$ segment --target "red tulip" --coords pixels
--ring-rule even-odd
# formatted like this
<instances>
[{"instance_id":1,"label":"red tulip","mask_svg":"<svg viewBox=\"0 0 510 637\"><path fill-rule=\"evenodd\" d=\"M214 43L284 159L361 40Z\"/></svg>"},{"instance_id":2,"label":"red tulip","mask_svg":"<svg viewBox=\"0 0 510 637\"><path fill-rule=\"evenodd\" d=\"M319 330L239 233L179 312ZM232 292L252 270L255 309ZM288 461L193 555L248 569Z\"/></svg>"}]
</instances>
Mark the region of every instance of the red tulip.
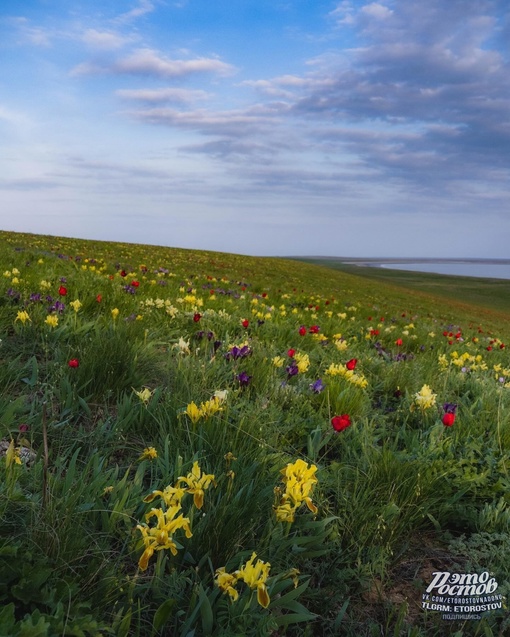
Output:
<instances>
[{"instance_id":1,"label":"red tulip","mask_svg":"<svg viewBox=\"0 0 510 637\"><path fill-rule=\"evenodd\" d=\"M355 358L350 360L346 363L346 366L347 370L354 370L356 366L358 361Z\"/></svg>"},{"instance_id":2,"label":"red tulip","mask_svg":"<svg viewBox=\"0 0 510 637\"><path fill-rule=\"evenodd\" d=\"M395 341L395 345L400 346L404 345L403 344L403 340L400 338L399 338Z\"/></svg>"},{"instance_id":3,"label":"red tulip","mask_svg":"<svg viewBox=\"0 0 510 637\"><path fill-rule=\"evenodd\" d=\"M443 425L447 427L451 427L454 423L456 416L454 413L445 413L442 419L442 421Z\"/></svg>"},{"instance_id":4,"label":"red tulip","mask_svg":"<svg viewBox=\"0 0 510 637\"><path fill-rule=\"evenodd\" d=\"M67 288L63 286L60 286L58 291L60 296L66 296L67 294Z\"/></svg>"},{"instance_id":5,"label":"red tulip","mask_svg":"<svg viewBox=\"0 0 510 637\"><path fill-rule=\"evenodd\" d=\"M301 326L299 329L299 334L302 336L306 335L307 331L305 326Z\"/></svg>"},{"instance_id":6,"label":"red tulip","mask_svg":"<svg viewBox=\"0 0 510 637\"><path fill-rule=\"evenodd\" d=\"M78 368L79 366L79 360L75 358L70 360L69 359L68 365L69 367L74 368Z\"/></svg>"},{"instance_id":7,"label":"red tulip","mask_svg":"<svg viewBox=\"0 0 510 637\"><path fill-rule=\"evenodd\" d=\"M293 358L295 354L295 349L291 349L293 348L289 349L287 353L290 358Z\"/></svg>"},{"instance_id":8,"label":"red tulip","mask_svg":"<svg viewBox=\"0 0 510 637\"><path fill-rule=\"evenodd\" d=\"M201 314L197 313L195 313L193 317L193 321L195 322L199 322L201 318Z\"/></svg>"},{"instance_id":9,"label":"red tulip","mask_svg":"<svg viewBox=\"0 0 510 637\"><path fill-rule=\"evenodd\" d=\"M249 324L249 321L246 319L245 318L242 322L242 326L245 328L248 328Z\"/></svg>"},{"instance_id":10,"label":"red tulip","mask_svg":"<svg viewBox=\"0 0 510 637\"><path fill-rule=\"evenodd\" d=\"M99 303L101 303L102 299L102 295L100 294L99 293L96 297L96 301Z\"/></svg>"},{"instance_id":11,"label":"red tulip","mask_svg":"<svg viewBox=\"0 0 510 637\"><path fill-rule=\"evenodd\" d=\"M344 414L339 416L334 416L331 421L333 427L336 432L340 432L352 425L349 414Z\"/></svg>"}]
</instances>

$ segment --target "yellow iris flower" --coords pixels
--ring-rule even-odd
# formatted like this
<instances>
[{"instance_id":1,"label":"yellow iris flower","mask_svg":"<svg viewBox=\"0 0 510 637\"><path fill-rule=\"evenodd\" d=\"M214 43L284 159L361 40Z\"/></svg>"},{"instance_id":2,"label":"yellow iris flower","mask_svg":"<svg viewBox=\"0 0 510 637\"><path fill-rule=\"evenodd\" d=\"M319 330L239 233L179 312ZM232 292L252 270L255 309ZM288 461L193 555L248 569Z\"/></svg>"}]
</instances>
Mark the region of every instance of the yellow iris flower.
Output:
<instances>
[{"instance_id":1,"label":"yellow iris flower","mask_svg":"<svg viewBox=\"0 0 510 637\"><path fill-rule=\"evenodd\" d=\"M187 538L192 538L192 533L189 525L190 521L181 514L176 517L181 508L179 504L164 511L161 509L152 509L146 517L147 521L156 516L157 524L153 527L146 526L148 524L137 525L137 529L141 532L145 547L145 551L140 558L139 563L139 568L143 571L147 569L149 561L155 551L169 549L173 555L177 555L177 547L172 535L179 529L184 529Z\"/></svg>"},{"instance_id":2,"label":"yellow iris flower","mask_svg":"<svg viewBox=\"0 0 510 637\"><path fill-rule=\"evenodd\" d=\"M239 595L238 591L234 588L237 582L237 578L233 575L226 572L224 566L216 570L216 583L221 590L228 593L230 597L232 602L236 601L238 599Z\"/></svg>"},{"instance_id":3,"label":"yellow iris flower","mask_svg":"<svg viewBox=\"0 0 510 637\"><path fill-rule=\"evenodd\" d=\"M235 587L238 581L244 581L251 590L257 589L257 601L263 608L267 608L270 602L270 598L267 590L266 583L269 576L270 564L258 559L255 563L256 555L254 551L249 561L238 570L231 574L225 571L224 567L217 569L216 574L216 583L221 590L228 593L232 602L237 601L239 594Z\"/></svg>"},{"instance_id":4,"label":"yellow iris flower","mask_svg":"<svg viewBox=\"0 0 510 637\"><path fill-rule=\"evenodd\" d=\"M24 324L28 321L30 322L31 320L29 315L28 312L24 311L18 311L16 317L15 322L19 320L20 321Z\"/></svg>"},{"instance_id":5,"label":"yellow iris flower","mask_svg":"<svg viewBox=\"0 0 510 637\"><path fill-rule=\"evenodd\" d=\"M234 573L234 575L238 580L242 580L252 589L257 589L257 598L258 602L263 608L267 608L270 602L270 598L267 590L266 583L270 569L270 564L258 559L255 563L256 553L254 552L249 560L244 567Z\"/></svg>"},{"instance_id":6,"label":"yellow iris flower","mask_svg":"<svg viewBox=\"0 0 510 637\"><path fill-rule=\"evenodd\" d=\"M301 459L297 459L294 463L289 463L281 472L283 476L282 479L286 486L285 491L281 497L279 495L280 489L277 493L277 506L274 507L277 521L293 523L296 510L304 503L312 513L316 514L318 510L313 503L310 495L314 486L318 481L315 475L317 468L315 465L310 465Z\"/></svg>"},{"instance_id":7,"label":"yellow iris flower","mask_svg":"<svg viewBox=\"0 0 510 637\"><path fill-rule=\"evenodd\" d=\"M157 497L162 498L164 502L167 507L171 507L176 505L180 503L183 497L187 491L183 488L175 487L168 485L163 491L159 490L155 490L150 494L143 499L144 502L149 503L153 501Z\"/></svg>"},{"instance_id":8,"label":"yellow iris flower","mask_svg":"<svg viewBox=\"0 0 510 637\"><path fill-rule=\"evenodd\" d=\"M426 384L424 384L420 391L415 394L414 398L414 402L411 406L412 412L416 406L423 411L430 408L435 405L436 401L436 394L434 394L429 386Z\"/></svg>"},{"instance_id":9,"label":"yellow iris flower","mask_svg":"<svg viewBox=\"0 0 510 637\"><path fill-rule=\"evenodd\" d=\"M49 315L46 317L45 324L46 324L51 327L57 327L58 325L58 317L55 315Z\"/></svg>"},{"instance_id":10,"label":"yellow iris flower","mask_svg":"<svg viewBox=\"0 0 510 637\"><path fill-rule=\"evenodd\" d=\"M201 509L203 505L204 493L211 483L215 485L214 478L216 477L212 474L203 474L199 466L198 461L195 461L191 471L186 477L179 477L177 481L177 487L182 483L188 484L186 491L194 496L193 500L197 509Z\"/></svg>"}]
</instances>

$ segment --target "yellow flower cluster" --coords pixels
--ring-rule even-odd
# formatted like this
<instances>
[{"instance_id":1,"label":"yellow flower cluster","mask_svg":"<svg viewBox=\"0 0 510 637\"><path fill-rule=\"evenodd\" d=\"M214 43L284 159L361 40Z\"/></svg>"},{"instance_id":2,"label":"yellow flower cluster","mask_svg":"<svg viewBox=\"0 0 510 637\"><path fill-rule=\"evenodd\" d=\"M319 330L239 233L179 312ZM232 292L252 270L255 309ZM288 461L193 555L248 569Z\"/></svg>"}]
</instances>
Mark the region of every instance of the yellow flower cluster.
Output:
<instances>
[{"instance_id":1,"label":"yellow flower cluster","mask_svg":"<svg viewBox=\"0 0 510 637\"><path fill-rule=\"evenodd\" d=\"M222 591L228 593L232 602L238 600L239 594L235 587L239 581L244 581L250 589L257 590L257 601L263 608L267 608L270 602L270 598L267 590L266 583L268 578L271 564L258 559L255 563L256 555L254 551L249 561L238 570L231 574L225 571L224 567L217 569L216 574L216 584Z\"/></svg>"},{"instance_id":2,"label":"yellow flower cluster","mask_svg":"<svg viewBox=\"0 0 510 637\"><path fill-rule=\"evenodd\" d=\"M501 383L504 388L510 388L510 380L508 380L510 377L510 368L503 368L502 364L498 364L493 366L495 374L495 378Z\"/></svg>"},{"instance_id":3,"label":"yellow flower cluster","mask_svg":"<svg viewBox=\"0 0 510 637\"><path fill-rule=\"evenodd\" d=\"M452 364L460 368L469 367L470 371L483 370L487 370L487 365L485 364L481 355L471 355L466 352L460 355L455 351L450 354L452 360L451 361Z\"/></svg>"},{"instance_id":4,"label":"yellow flower cluster","mask_svg":"<svg viewBox=\"0 0 510 637\"><path fill-rule=\"evenodd\" d=\"M310 495L314 486L318 481L315 475L317 468L314 464L309 467L307 463L300 459L294 463L289 463L281 472L283 476L282 480L285 484L285 490L282 495L280 487L276 489L277 497L277 505L274 507L277 520L283 522L293 522L295 518L295 512L304 502L311 512L317 513L317 508L313 503Z\"/></svg>"},{"instance_id":5,"label":"yellow flower cluster","mask_svg":"<svg viewBox=\"0 0 510 637\"><path fill-rule=\"evenodd\" d=\"M54 315L49 315L46 317L45 324L46 324L51 327L57 327L58 325L59 319L58 321L58 316L53 314Z\"/></svg>"},{"instance_id":6,"label":"yellow flower cluster","mask_svg":"<svg viewBox=\"0 0 510 637\"><path fill-rule=\"evenodd\" d=\"M279 356L275 356L274 358L273 356L272 362L275 367L280 368L284 366L285 360L283 357Z\"/></svg>"},{"instance_id":7,"label":"yellow flower cluster","mask_svg":"<svg viewBox=\"0 0 510 637\"><path fill-rule=\"evenodd\" d=\"M344 365L332 363L326 371L325 374L332 376L340 376L347 380L350 383L358 387L363 389L368 386L368 380L361 374L356 373L352 370L348 370Z\"/></svg>"},{"instance_id":8,"label":"yellow flower cluster","mask_svg":"<svg viewBox=\"0 0 510 637\"><path fill-rule=\"evenodd\" d=\"M210 400L203 402L198 406L193 402L188 404L185 412L189 417L194 425L196 423L201 419L207 419L216 413L223 410L222 405L226 399L226 391L217 391L213 397Z\"/></svg>"},{"instance_id":9,"label":"yellow flower cluster","mask_svg":"<svg viewBox=\"0 0 510 637\"><path fill-rule=\"evenodd\" d=\"M310 362L308 354L297 352L294 356L299 372L299 373L303 373L307 371L310 365Z\"/></svg>"},{"instance_id":10,"label":"yellow flower cluster","mask_svg":"<svg viewBox=\"0 0 510 637\"><path fill-rule=\"evenodd\" d=\"M147 569L149 561L155 551L169 549L173 555L177 554L178 547L173 537L177 530L184 529L185 535L188 539L192 537L189 518L180 513L182 508L181 501L185 494L189 493L193 495L193 502L197 509L202 509L205 491L214 481L215 475L202 473L198 461L195 461L191 470L187 475L178 478L175 486L168 485L163 491L155 490L145 498L143 502L150 503L158 497L162 499L164 507L154 508L146 515L146 522L136 527L142 534L145 549L139 561L139 568L143 571ZM152 527L146 523L154 517L157 523Z\"/></svg>"},{"instance_id":11,"label":"yellow flower cluster","mask_svg":"<svg viewBox=\"0 0 510 637\"><path fill-rule=\"evenodd\" d=\"M426 384L424 384L420 391L416 393L414 397L414 401L411 406L411 411L414 411L416 407L423 411L432 407L436 404L436 394L433 393L430 387Z\"/></svg>"}]
</instances>

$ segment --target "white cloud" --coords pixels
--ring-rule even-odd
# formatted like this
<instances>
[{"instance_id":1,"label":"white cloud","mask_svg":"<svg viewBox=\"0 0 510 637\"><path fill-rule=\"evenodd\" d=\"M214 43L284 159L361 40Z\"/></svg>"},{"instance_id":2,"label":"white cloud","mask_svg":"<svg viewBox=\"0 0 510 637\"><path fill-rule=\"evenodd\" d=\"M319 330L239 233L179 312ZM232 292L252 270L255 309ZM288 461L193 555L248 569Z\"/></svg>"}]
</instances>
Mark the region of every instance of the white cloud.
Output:
<instances>
[{"instance_id":1,"label":"white cloud","mask_svg":"<svg viewBox=\"0 0 510 637\"><path fill-rule=\"evenodd\" d=\"M132 37L127 37L111 31L99 31L95 29L87 29L82 36L82 40L91 48L103 50L110 50L117 49L132 41Z\"/></svg>"},{"instance_id":2,"label":"white cloud","mask_svg":"<svg viewBox=\"0 0 510 637\"><path fill-rule=\"evenodd\" d=\"M74 68L71 72L74 76L96 74L123 74L172 78L181 77L201 73L213 73L221 75L227 75L234 72L234 67L215 58L198 58L186 60L180 59L172 59L164 57L152 49L145 48L136 50L133 54L110 62L83 63Z\"/></svg>"},{"instance_id":3,"label":"white cloud","mask_svg":"<svg viewBox=\"0 0 510 637\"><path fill-rule=\"evenodd\" d=\"M136 19L146 14L150 13L154 11L154 3L150 0L140 0L138 6L129 11L118 16L117 20L121 22L128 22L132 20Z\"/></svg>"},{"instance_id":4,"label":"white cloud","mask_svg":"<svg viewBox=\"0 0 510 637\"><path fill-rule=\"evenodd\" d=\"M209 99L209 95L206 91L177 88L161 88L159 89L121 89L116 91L116 95L122 99L136 101L151 103L163 103L167 102L182 103L191 103L197 100Z\"/></svg>"},{"instance_id":5,"label":"white cloud","mask_svg":"<svg viewBox=\"0 0 510 637\"><path fill-rule=\"evenodd\" d=\"M388 19L394 12L385 6L375 2L370 4L363 6L361 10L363 13L379 20Z\"/></svg>"}]
</instances>

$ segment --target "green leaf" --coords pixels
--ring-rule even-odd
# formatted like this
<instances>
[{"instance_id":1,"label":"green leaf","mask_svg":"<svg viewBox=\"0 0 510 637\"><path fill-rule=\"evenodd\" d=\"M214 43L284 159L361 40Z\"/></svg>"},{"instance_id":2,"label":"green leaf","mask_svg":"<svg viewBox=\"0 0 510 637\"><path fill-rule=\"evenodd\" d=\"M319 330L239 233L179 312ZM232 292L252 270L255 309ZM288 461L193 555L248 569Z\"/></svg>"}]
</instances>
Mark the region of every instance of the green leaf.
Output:
<instances>
[{"instance_id":1,"label":"green leaf","mask_svg":"<svg viewBox=\"0 0 510 637\"><path fill-rule=\"evenodd\" d=\"M15 607L14 603L10 603L2 608L0 612L0 634L6 637L10 637L15 624Z\"/></svg>"},{"instance_id":2,"label":"green leaf","mask_svg":"<svg viewBox=\"0 0 510 637\"><path fill-rule=\"evenodd\" d=\"M199 588L200 610L201 617L202 621L202 626L204 635L209 635L212 633L214 622L214 618L212 609L210 601L201 585Z\"/></svg>"},{"instance_id":3,"label":"green leaf","mask_svg":"<svg viewBox=\"0 0 510 637\"><path fill-rule=\"evenodd\" d=\"M297 587L298 588L293 589L284 595L278 598L271 602L270 608L282 607L286 607L292 600L294 600L305 591L308 586L309 582L307 579L307 581Z\"/></svg>"},{"instance_id":4,"label":"green leaf","mask_svg":"<svg viewBox=\"0 0 510 637\"><path fill-rule=\"evenodd\" d=\"M335 633L335 634L338 633L340 626L341 622L342 622L350 600L348 599L347 599L342 606L342 607L337 615L333 625Z\"/></svg>"},{"instance_id":5,"label":"green leaf","mask_svg":"<svg viewBox=\"0 0 510 637\"><path fill-rule=\"evenodd\" d=\"M176 599L170 598L161 604L157 610L154 616L153 621L153 631L158 632L166 623L171 615L176 604Z\"/></svg>"},{"instance_id":6,"label":"green leaf","mask_svg":"<svg viewBox=\"0 0 510 637\"><path fill-rule=\"evenodd\" d=\"M47 637L50 625L43 617L37 609L30 615L26 615L24 620L20 624L20 629L16 637Z\"/></svg>"},{"instance_id":7,"label":"green leaf","mask_svg":"<svg viewBox=\"0 0 510 637\"><path fill-rule=\"evenodd\" d=\"M276 624L280 627L284 627L296 623L313 621L317 616L311 613L293 613L281 616L276 618Z\"/></svg>"}]
</instances>

